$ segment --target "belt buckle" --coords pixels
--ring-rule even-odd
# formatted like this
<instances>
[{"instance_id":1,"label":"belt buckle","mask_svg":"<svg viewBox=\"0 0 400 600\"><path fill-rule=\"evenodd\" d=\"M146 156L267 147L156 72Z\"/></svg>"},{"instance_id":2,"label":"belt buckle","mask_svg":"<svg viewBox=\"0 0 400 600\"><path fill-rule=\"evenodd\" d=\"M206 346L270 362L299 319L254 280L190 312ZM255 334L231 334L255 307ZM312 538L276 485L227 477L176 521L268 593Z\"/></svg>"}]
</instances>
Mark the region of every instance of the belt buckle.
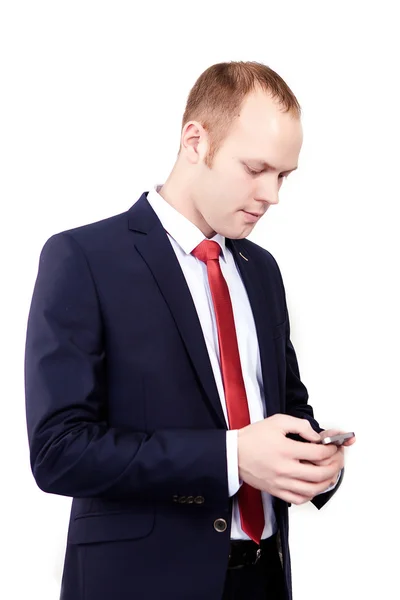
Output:
<instances>
[{"instance_id":1,"label":"belt buckle","mask_svg":"<svg viewBox=\"0 0 400 600\"><path fill-rule=\"evenodd\" d=\"M259 561L261 557L262 552L261 548L258 548L256 552L256 557L254 563L253 561L253 565L257 564Z\"/></svg>"},{"instance_id":2,"label":"belt buckle","mask_svg":"<svg viewBox=\"0 0 400 600\"><path fill-rule=\"evenodd\" d=\"M234 566L230 566L229 569L240 569L246 566L253 566L257 564L260 560L262 555L262 550L260 546L256 551L254 560L248 560L250 559L245 560L246 554L245 554L243 558L244 558L243 564L238 564ZM231 558L231 554L229 554L229 561Z\"/></svg>"}]
</instances>

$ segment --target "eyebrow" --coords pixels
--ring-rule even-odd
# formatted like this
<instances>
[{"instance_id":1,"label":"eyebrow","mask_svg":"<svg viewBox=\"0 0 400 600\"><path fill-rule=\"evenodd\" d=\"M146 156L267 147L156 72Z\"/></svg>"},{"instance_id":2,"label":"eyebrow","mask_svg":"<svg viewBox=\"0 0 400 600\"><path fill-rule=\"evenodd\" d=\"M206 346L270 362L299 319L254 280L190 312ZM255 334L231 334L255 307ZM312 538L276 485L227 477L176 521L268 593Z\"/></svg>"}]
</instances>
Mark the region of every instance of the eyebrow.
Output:
<instances>
[{"instance_id":1,"label":"eyebrow","mask_svg":"<svg viewBox=\"0 0 400 600\"><path fill-rule=\"evenodd\" d=\"M270 169L276 171L278 170L268 163L263 160L259 159L249 159L249 162L256 163L264 168ZM283 171L283 173L290 173L294 171L298 168L297 164L294 168L289 170Z\"/></svg>"}]
</instances>

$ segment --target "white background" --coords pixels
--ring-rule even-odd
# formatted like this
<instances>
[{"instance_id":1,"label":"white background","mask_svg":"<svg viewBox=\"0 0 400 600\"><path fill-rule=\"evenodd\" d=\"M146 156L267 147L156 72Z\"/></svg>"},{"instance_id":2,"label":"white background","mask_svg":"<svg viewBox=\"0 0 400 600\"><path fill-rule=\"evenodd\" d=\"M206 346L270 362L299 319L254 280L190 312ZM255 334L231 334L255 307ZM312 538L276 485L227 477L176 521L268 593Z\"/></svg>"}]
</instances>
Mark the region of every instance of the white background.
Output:
<instances>
[{"instance_id":1,"label":"white background","mask_svg":"<svg viewBox=\"0 0 400 600\"><path fill-rule=\"evenodd\" d=\"M180 123L188 91L200 73L213 63L232 60L257 60L270 66L284 77L302 104L305 136L299 170L284 183L280 204L271 209L250 238L274 253L284 277L300 371L321 426L355 430L358 444L346 451L347 474L339 492L321 512L310 505L291 508L291 536L294 600L320 600L399 597L397 566L399 535L398 499L399 345L399 191L397 174L399 158L399 48L395 1L224 2L20 1L2 1L0 13L1 225L1 424L0 597L5 600L58 599L70 499L46 495L37 488L30 473L24 410L23 361L26 321L41 248L51 234L127 210L151 184L163 181L172 167L179 147Z\"/></svg>"}]
</instances>

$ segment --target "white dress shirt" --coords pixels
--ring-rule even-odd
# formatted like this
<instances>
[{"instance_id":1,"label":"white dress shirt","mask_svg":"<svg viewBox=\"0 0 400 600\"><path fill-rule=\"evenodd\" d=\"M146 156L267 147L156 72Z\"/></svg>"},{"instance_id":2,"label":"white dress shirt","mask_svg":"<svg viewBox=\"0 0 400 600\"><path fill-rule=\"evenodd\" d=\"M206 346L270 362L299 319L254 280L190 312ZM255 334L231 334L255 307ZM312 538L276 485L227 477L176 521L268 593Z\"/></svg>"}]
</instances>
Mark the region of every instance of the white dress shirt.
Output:
<instances>
[{"instance_id":1,"label":"white dress shirt","mask_svg":"<svg viewBox=\"0 0 400 600\"><path fill-rule=\"evenodd\" d=\"M147 199L160 220L166 232L177 257L193 299L202 329L222 407L228 425L228 418L219 358L219 350L217 328L211 293L209 285L206 264L194 257L191 253L205 238L204 234L190 221L164 200L157 191L163 186L159 185L149 191ZM223 275L227 283L232 303L241 364L248 403L251 424L267 417L258 343L253 315L246 291L232 254L225 244L225 238L218 234L211 238L221 246L220 264ZM240 486L238 472L237 432L231 429L227 434L227 458L229 495L234 497ZM273 507L272 495L262 492L265 521L265 525L262 538L270 537L278 530ZM232 516L231 539L250 539L241 527L238 503L234 498Z\"/></svg>"}]
</instances>

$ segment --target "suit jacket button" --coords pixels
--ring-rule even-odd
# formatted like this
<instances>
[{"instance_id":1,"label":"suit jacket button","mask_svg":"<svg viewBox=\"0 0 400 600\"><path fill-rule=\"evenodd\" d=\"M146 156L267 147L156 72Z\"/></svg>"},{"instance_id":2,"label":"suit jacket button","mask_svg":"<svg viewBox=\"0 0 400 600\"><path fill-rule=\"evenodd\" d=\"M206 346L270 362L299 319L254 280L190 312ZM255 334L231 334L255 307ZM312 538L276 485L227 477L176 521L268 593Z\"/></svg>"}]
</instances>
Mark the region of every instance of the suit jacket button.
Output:
<instances>
[{"instance_id":1,"label":"suit jacket button","mask_svg":"<svg viewBox=\"0 0 400 600\"><path fill-rule=\"evenodd\" d=\"M182 504L185 503L186 503L186 496L180 496L178 500L178 502Z\"/></svg>"},{"instance_id":2,"label":"suit jacket button","mask_svg":"<svg viewBox=\"0 0 400 600\"><path fill-rule=\"evenodd\" d=\"M203 504L205 501L204 497L200 496L197 496L194 498L194 502L199 505Z\"/></svg>"},{"instance_id":3,"label":"suit jacket button","mask_svg":"<svg viewBox=\"0 0 400 600\"><path fill-rule=\"evenodd\" d=\"M215 531L220 532L225 532L227 528L227 522L225 519L219 518L214 521L214 527Z\"/></svg>"},{"instance_id":4,"label":"suit jacket button","mask_svg":"<svg viewBox=\"0 0 400 600\"><path fill-rule=\"evenodd\" d=\"M186 503L191 504L193 504L194 500L194 497L192 496L188 496L186 502Z\"/></svg>"}]
</instances>

